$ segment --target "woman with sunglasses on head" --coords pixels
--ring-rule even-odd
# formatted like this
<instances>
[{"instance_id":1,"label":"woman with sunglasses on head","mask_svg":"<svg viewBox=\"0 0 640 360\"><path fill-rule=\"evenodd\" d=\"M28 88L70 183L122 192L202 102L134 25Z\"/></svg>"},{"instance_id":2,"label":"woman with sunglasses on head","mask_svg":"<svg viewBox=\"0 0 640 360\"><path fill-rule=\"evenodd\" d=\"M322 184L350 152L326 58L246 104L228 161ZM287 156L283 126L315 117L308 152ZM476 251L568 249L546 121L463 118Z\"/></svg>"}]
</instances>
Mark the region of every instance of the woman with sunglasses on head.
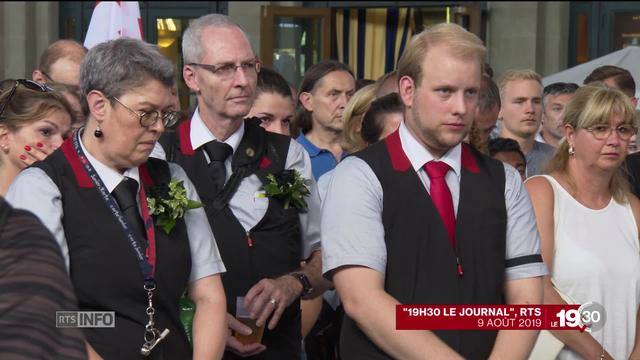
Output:
<instances>
[{"instance_id":1,"label":"woman with sunglasses on head","mask_svg":"<svg viewBox=\"0 0 640 360\"><path fill-rule=\"evenodd\" d=\"M37 160L41 160L54 150L58 148L69 131L71 123L71 110L67 102L60 94L46 86L30 80L6 80L0 83L0 195L4 195L12 181L20 171Z\"/></svg>"},{"instance_id":2,"label":"woman with sunglasses on head","mask_svg":"<svg viewBox=\"0 0 640 360\"><path fill-rule=\"evenodd\" d=\"M591 302L603 305L606 315L606 321L593 327L593 332L563 331L550 332L564 344L557 359L638 359L640 355L640 337L635 333L640 325L638 310L640 303L640 250L638 232L640 204L637 198L630 193L620 169L627 152L628 141L637 131L634 125L635 112L627 96L615 89L589 85L578 89L567 106L563 123L565 135L548 166L548 175L530 177L525 184L531 198L541 239L542 256L551 273L544 278L544 300L546 304L564 304L566 299L576 304Z\"/></svg>"},{"instance_id":3,"label":"woman with sunglasses on head","mask_svg":"<svg viewBox=\"0 0 640 360\"><path fill-rule=\"evenodd\" d=\"M177 120L171 92L174 81L173 65L151 45L132 39L117 39L97 45L90 50L81 64L80 86L82 99L89 110L86 126L77 131L52 155L21 173L12 184L7 196L13 205L34 212L55 236L67 261L70 276L82 311L114 311L116 328L84 328L90 356L99 359L213 359L222 357L226 335L226 302L219 274L225 270L203 208L192 208L199 199L194 187L179 166L148 157L160 135ZM186 288L196 307L193 323L193 351L179 317L179 299Z\"/></svg>"}]
</instances>

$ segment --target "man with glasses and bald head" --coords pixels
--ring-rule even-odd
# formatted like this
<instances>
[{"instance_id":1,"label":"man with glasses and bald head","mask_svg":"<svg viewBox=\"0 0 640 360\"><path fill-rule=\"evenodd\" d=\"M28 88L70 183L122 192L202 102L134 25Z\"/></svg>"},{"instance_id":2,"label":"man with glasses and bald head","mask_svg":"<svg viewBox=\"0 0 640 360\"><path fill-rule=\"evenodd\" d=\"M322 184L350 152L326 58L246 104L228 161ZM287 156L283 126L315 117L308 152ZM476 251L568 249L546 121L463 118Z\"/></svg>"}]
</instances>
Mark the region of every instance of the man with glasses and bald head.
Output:
<instances>
[{"instance_id":1,"label":"man with glasses and bald head","mask_svg":"<svg viewBox=\"0 0 640 360\"><path fill-rule=\"evenodd\" d=\"M185 31L182 45L184 61L183 76L188 87L197 94L198 106L191 119L180 124L175 133L166 135L160 140L167 159L182 165L195 185L203 203L227 269L223 282L227 298L228 325L233 332L247 335L252 331L234 318L237 304L244 305L258 327L265 326L262 341L244 344L232 336L228 337L225 359L248 357L259 359L296 359L300 357L300 297L308 298L321 293L323 280L320 274L319 237L319 200L309 157L299 144L288 137L268 132L261 127L259 119L245 119L253 104L260 65L243 30L226 15L213 14L200 17ZM268 196L263 189L273 174L281 184L288 182L285 175L295 169L306 179L311 194L305 197L307 208L290 207L281 199ZM305 267L300 268L300 260L309 261Z\"/></svg>"}]
</instances>

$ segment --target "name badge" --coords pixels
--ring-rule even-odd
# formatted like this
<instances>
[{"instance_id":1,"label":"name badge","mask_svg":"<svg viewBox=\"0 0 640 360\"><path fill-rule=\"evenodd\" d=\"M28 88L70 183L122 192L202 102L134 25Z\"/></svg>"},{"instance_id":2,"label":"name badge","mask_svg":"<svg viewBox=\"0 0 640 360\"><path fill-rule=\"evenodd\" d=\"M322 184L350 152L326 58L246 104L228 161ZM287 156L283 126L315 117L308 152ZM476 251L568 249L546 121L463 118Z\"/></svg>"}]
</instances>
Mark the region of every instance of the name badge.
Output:
<instances>
[{"instance_id":1,"label":"name badge","mask_svg":"<svg viewBox=\"0 0 640 360\"><path fill-rule=\"evenodd\" d=\"M267 209L269 201L267 200L269 200L264 190L259 190L254 193L254 208L256 209L260 209L262 210Z\"/></svg>"}]
</instances>

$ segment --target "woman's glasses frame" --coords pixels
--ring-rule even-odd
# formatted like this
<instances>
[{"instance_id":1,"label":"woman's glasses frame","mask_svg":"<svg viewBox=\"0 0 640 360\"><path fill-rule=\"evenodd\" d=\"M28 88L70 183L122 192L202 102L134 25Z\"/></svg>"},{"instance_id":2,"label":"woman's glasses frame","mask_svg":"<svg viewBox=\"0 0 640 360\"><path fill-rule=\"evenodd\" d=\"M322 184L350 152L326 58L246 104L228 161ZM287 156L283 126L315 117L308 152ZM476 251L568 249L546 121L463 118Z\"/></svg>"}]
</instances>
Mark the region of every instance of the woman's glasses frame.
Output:
<instances>
[{"instance_id":1,"label":"woman's glasses frame","mask_svg":"<svg viewBox=\"0 0 640 360\"><path fill-rule=\"evenodd\" d=\"M633 135L637 134L638 130L637 128L630 124L623 124L614 128L610 126L604 125L596 125L585 128L585 130L591 133L593 137L597 140L604 140L610 137L614 130L620 140L626 141L630 140Z\"/></svg>"},{"instance_id":2,"label":"woman's glasses frame","mask_svg":"<svg viewBox=\"0 0 640 360\"><path fill-rule=\"evenodd\" d=\"M179 114L174 111L167 112L163 114L156 110L151 111L147 112L138 112L126 105L120 100L116 96L111 96L111 98L132 113L138 117L140 125L145 128L150 127L157 123L158 119L162 119L163 127L170 127L174 125L179 119Z\"/></svg>"}]
</instances>

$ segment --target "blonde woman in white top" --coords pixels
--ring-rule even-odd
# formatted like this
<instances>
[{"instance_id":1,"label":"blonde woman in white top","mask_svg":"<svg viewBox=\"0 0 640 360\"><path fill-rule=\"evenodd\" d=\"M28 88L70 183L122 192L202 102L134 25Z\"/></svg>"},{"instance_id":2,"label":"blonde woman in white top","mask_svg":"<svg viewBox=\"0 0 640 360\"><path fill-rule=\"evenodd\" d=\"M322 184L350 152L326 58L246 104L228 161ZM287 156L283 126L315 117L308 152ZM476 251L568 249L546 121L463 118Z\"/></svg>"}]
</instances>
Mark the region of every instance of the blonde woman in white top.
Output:
<instances>
[{"instance_id":1,"label":"blonde woman in white top","mask_svg":"<svg viewBox=\"0 0 640 360\"><path fill-rule=\"evenodd\" d=\"M548 164L547 175L530 178L526 183L533 205L541 238L542 256L551 273L544 280L544 301L548 304L562 304L561 292L579 303L596 302L604 306L607 318L603 329L591 332L563 331L551 333L565 344L557 359L640 359L640 337L636 337L640 323L638 308L640 301L640 248L638 244L639 200L629 192L620 172L620 167L626 155L629 140L637 131L634 125L634 110L626 96L617 90L596 85L581 87L567 107L564 120L565 138Z\"/></svg>"}]
</instances>

